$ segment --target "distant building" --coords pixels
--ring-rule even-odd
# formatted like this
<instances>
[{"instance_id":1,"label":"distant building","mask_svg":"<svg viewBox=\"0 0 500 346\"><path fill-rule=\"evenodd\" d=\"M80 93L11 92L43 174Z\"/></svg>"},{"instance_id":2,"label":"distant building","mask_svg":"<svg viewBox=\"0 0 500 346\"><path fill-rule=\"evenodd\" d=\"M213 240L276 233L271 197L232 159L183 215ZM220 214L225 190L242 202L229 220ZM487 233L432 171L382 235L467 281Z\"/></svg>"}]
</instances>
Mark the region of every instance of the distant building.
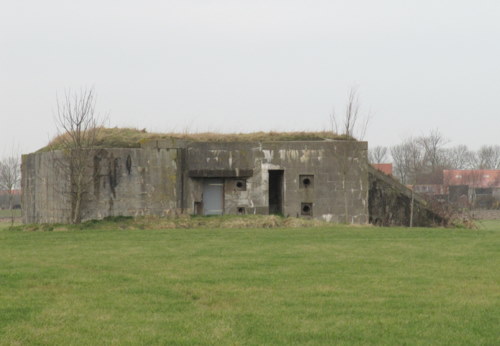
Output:
<instances>
[{"instance_id":1,"label":"distant building","mask_svg":"<svg viewBox=\"0 0 500 346\"><path fill-rule=\"evenodd\" d=\"M392 175L393 173L393 167L392 163L380 163L378 164L372 164L373 167L378 170L388 175Z\"/></svg>"},{"instance_id":2,"label":"distant building","mask_svg":"<svg viewBox=\"0 0 500 346\"><path fill-rule=\"evenodd\" d=\"M497 207L500 201L500 170L443 170L443 185L447 190L448 196L450 201L454 202L466 200L477 207L486 208Z\"/></svg>"},{"instance_id":3,"label":"distant building","mask_svg":"<svg viewBox=\"0 0 500 346\"><path fill-rule=\"evenodd\" d=\"M467 185L471 187L478 188L500 188L500 170L443 170L443 182L445 186Z\"/></svg>"},{"instance_id":4,"label":"distant building","mask_svg":"<svg viewBox=\"0 0 500 346\"><path fill-rule=\"evenodd\" d=\"M441 184L417 184L413 185L413 190L418 193L435 196L436 195L445 195L447 194L445 186Z\"/></svg>"},{"instance_id":5,"label":"distant building","mask_svg":"<svg viewBox=\"0 0 500 346\"><path fill-rule=\"evenodd\" d=\"M454 203L463 207L472 206L485 209L500 208L500 170L442 170L431 174L421 176L413 187L414 191L418 193L428 195Z\"/></svg>"}]
</instances>

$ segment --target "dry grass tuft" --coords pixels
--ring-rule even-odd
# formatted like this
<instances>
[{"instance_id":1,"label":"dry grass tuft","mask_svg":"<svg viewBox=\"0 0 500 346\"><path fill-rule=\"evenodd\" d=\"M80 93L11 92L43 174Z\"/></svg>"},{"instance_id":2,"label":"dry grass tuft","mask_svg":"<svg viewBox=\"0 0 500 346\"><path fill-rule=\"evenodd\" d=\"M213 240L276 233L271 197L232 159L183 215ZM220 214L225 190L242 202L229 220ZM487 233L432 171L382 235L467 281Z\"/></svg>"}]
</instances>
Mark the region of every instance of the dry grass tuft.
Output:
<instances>
[{"instance_id":1,"label":"dry grass tuft","mask_svg":"<svg viewBox=\"0 0 500 346\"><path fill-rule=\"evenodd\" d=\"M99 148L139 148L143 142L150 140L169 139L177 139L198 142L236 142L283 141L298 141L305 140L316 141L338 139L346 139L329 131L305 132L277 132L229 133L206 132L198 133L149 133L145 130L141 130L132 128L116 128L101 128L95 145ZM47 146L38 151L46 151L62 149L63 138L67 135L63 134L52 139Z\"/></svg>"},{"instance_id":2,"label":"dry grass tuft","mask_svg":"<svg viewBox=\"0 0 500 346\"><path fill-rule=\"evenodd\" d=\"M201 228L210 229L233 229L256 228L268 229L275 228L294 228L317 227L332 225L324 221L312 219L304 219L289 217L287 218L274 215L249 215L239 216L235 215L215 216L204 217L202 216L178 215L178 216L161 217L153 216L143 216L134 218L130 217L121 217L107 218L103 220L96 220L85 222L79 225L51 224L33 224L17 226L16 229L27 231L66 231L84 229L115 230L117 229L126 230L140 230L149 229L153 230L176 229L197 229Z\"/></svg>"}]
</instances>

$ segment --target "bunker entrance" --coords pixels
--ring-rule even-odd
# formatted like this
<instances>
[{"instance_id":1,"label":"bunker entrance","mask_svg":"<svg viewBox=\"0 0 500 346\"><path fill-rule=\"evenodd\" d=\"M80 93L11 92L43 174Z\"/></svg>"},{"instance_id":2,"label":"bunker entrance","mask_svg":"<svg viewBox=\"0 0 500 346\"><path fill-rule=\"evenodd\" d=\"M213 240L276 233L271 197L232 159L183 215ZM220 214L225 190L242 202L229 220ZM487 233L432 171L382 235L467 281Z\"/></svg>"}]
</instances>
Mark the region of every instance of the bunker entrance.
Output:
<instances>
[{"instance_id":1,"label":"bunker entrance","mask_svg":"<svg viewBox=\"0 0 500 346\"><path fill-rule=\"evenodd\" d=\"M205 179L203 186L203 215L223 215L223 193L224 188L223 179Z\"/></svg>"},{"instance_id":2,"label":"bunker entrance","mask_svg":"<svg viewBox=\"0 0 500 346\"><path fill-rule=\"evenodd\" d=\"M284 170L269 170L269 214L283 214L283 180Z\"/></svg>"}]
</instances>

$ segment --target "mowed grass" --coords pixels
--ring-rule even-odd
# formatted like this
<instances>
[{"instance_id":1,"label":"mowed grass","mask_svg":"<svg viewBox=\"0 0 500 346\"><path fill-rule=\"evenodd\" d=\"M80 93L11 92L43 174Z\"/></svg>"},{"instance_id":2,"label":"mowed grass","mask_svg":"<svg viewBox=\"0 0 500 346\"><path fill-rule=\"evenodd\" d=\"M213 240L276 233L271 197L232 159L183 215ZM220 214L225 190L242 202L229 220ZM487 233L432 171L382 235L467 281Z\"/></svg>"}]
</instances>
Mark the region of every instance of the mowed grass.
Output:
<instances>
[{"instance_id":1,"label":"mowed grass","mask_svg":"<svg viewBox=\"0 0 500 346\"><path fill-rule=\"evenodd\" d=\"M478 230L379 228L369 227L333 227L290 229L201 229L34 232L0 230L0 344L82 344L86 345L109 344L213 344L270 345L311 344L395 344L500 345L500 228L498 223L490 223Z\"/></svg>"},{"instance_id":2,"label":"mowed grass","mask_svg":"<svg viewBox=\"0 0 500 346\"><path fill-rule=\"evenodd\" d=\"M18 218L22 216L22 212L21 209L15 209L11 210L7 209L0 209L0 218L11 218L13 214L14 218Z\"/></svg>"}]
</instances>

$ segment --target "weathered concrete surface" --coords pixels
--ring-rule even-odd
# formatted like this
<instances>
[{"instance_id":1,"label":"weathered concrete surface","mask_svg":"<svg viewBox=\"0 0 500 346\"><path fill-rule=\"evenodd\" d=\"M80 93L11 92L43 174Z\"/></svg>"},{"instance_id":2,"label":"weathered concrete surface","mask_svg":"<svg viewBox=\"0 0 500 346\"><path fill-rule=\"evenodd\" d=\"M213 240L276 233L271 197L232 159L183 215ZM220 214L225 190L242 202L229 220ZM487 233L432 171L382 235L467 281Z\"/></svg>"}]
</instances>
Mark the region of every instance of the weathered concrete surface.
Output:
<instances>
[{"instance_id":1,"label":"weathered concrete surface","mask_svg":"<svg viewBox=\"0 0 500 346\"><path fill-rule=\"evenodd\" d=\"M242 207L247 214L267 214L269 207L269 170L283 170L283 215L303 217L302 206L304 202L312 205L311 217L336 222L344 222L346 219L344 202L347 197L347 221L354 223L366 223L368 219L367 207L368 185L366 166L366 142L353 143L360 148L352 152L358 155L352 158L353 163L345 176L344 189L342 175L338 168L340 159L338 153L343 146L353 144L343 141L301 142L235 143L193 143L187 149L187 164L189 172L207 170L213 177L222 176L231 170L234 175L226 178L224 201L224 212L228 214L237 214ZM189 211L195 213L194 205L202 201L202 179L187 179L187 194L186 205ZM306 175L314 177L314 184L306 188L300 186L299 176ZM234 189L234 182L246 177L246 190ZM242 173L250 170L254 173L249 177Z\"/></svg>"},{"instance_id":2,"label":"weathered concrete surface","mask_svg":"<svg viewBox=\"0 0 500 346\"><path fill-rule=\"evenodd\" d=\"M96 152L96 161L93 168L98 171L98 175L94 177L94 185L86 206L88 213L85 219L100 219L107 216L128 215L134 216L141 215L162 215L177 212L179 184L179 173L177 169L177 159L178 153L177 149L104 149Z\"/></svg>"},{"instance_id":3,"label":"weathered concrete surface","mask_svg":"<svg viewBox=\"0 0 500 346\"><path fill-rule=\"evenodd\" d=\"M177 168L177 157L178 153L176 149L103 149L95 151L88 173L92 180L85 195L82 206L82 220L99 219L109 216L163 215L177 212L178 192L181 185ZM23 219L24 223L42 223L69 222L71 214L71 194L69 172L63 168L66 156L60 151L46 153L37 153L23 156L22 173L22 203L24 208Z\"/></svg>"},{"instance_id":4,"label":"weathered concrete surface","mask_svg":"<svg viewBox=\"0 0 500 346\"><path fill-rule=\"evenodd\" d=\"M410 226L410 221L412 194L411 190L391 177L370 166L369 165L368 172L370 188L369 195L369 213L370 223L382 226ZM424 199L415 193L413 197L414 198L413 219L413 226L420 226L425 227L443 223L443 219L431 210Z\"/></svg>"},{"instance_id":5,"label":"weathered concrete surface","mask_svg":"<svg viewBox=\"0 0 500 346\"><path fill-rule=\"evenodd\" d=\"M198 213L203 202L203 185L206 178L223 178L223 212L227 214L269 214L269 172L273 170L282 171L282 213L286 216L312 217L336 222L368 223L368 193L369 189L366 154L367 142L324 141L217 143L189 143L171 140L158 140L145 143L140 149L117 148L96 150L88 171L93 180L83 204L83 220L100 219L107 216L128 215L164 215L174 213ZM29 154L23 157L22 178L24 217L24 222L30 223L47 222L68 222L71 214L71 204L69 175L57 168L57 160L65 160L62 152ZM347 172L345 163L349 162Z\"/></svg>"},{"instance_id":6,"label":"weathered concrete surface","mask_svg":"<svg viewBox=\"0 0 500 346\"><path fill-rule=\"evenodd\" d=\"M66 171L60 168L59 162L64 159L63 151L52 151L54 152L39 153L22 156L22 182L21 180L22 191L23 222L28 223L49 223L62 222L66 223L70 221L71 211L71 206L69 177Z\"/></svg>"}]
</instances>

